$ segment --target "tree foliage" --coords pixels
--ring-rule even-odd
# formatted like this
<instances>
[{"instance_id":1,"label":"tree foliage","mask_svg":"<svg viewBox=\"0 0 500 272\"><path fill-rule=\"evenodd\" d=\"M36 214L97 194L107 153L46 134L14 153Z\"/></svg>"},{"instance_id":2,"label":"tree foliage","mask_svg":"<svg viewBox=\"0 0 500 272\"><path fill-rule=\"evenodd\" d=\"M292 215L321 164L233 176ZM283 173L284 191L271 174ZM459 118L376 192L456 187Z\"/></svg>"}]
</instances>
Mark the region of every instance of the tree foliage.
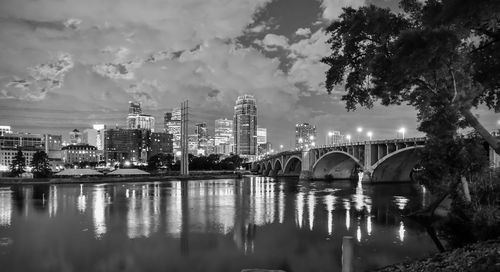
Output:
<instances>
[{"instance_id":1,"label":"tree foliage","mask_svg":"<svg viewBox=\"0 0 500 272\"><path fill-rule=\"evenodd\" d=\"M52 173L49 161L48 155L43 151L37 151L33 156L30 166L32 167L32 172L34 177L37 178L45 178L50 177Z\"/></svg>"},{"instance_id":2,"label":"tree foliage","mask_svg":"<svg viewBox=\"0 0 500 272\"><path fill-rule=\"evenodd\" d=\"M496 112L500 110L500 1L494 0L475 1L471 0L428 0L424 2L416 0L400 0L401 13L394 13L387 9L370 6L357 9L345 8L338 21L333 22L327 29L330 36L331 55L323 58L322 62L330 66L326 76L326 87L330 93L336 85L345 84L346 93L342 98L348 110L355 110L357 106L372 107L375 101L379 101L384 105L397 105L405 102L418 110L419 129L431 137L439 137L454 138L458 128L472 127L481 135L496 152L500 154L500 142L485 129L471 112L471 108L481 104ZM443 114L447 117L438 117Z\"/></svg>"},{"instance_id":3,"label":"tree foliage","mask_svg":"<svg viewBox=\"0 0 500 272\"><path fill-rule=\"evenodd\" d=\"M164 153L159 153L150 157L148 161L148 170L157 170L163 167L164 167L170 170L171 169L174 158L172 154Z\"/></svg>"},{"instance_id":4,"label":"tree foliage","mask_svg":"<svg viewBox=\"0 0 500 272\"><path fill-rule=\"evenodd\" d=\"M18 176L25 172L26 162L25 163L25 158L23 154L22 150L19 149L13 160L10 166L10 172L11 176L17 177Z\"/></svg>"}]
</instances>

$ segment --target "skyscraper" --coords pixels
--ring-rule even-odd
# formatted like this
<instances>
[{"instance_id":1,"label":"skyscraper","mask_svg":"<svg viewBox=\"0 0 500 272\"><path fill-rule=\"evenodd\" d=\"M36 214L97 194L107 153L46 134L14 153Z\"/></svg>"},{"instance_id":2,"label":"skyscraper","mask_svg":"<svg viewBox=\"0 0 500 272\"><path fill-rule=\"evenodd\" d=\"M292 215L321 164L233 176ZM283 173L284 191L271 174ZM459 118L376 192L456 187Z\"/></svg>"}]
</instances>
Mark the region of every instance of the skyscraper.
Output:
<instances>
[{"instance_id":1,"label":"skyscraper","mask_svg":"<svg viewBox=\"0 0 500 272\"><path fill-rule=\"evenodd\" d=\"M129 113L127 117L127 128L130 129L145 129L149 130L154 131L155 123L155 119L154 117L150 115L142 114L142 111L140 103L136 102L129 101Z\"/></svg>"},{"instance_id":2,"label":"skyscraper","mask_svg":"<svg viewBox=\"0 0 500 272\"><path fill-rule=\"evenodd\" d=\"M198 136L198 149L201 149L205 151L205 155L206 153L207 143L208 139L207 124L205 123L200 123L195 125L195 132Z\"/></svg>"},{"instance_id":3,"label":"skyscraper","mask_svg":"<svg viewBox=\"0 0 500 272\"><path fill-rule=\"evenodd\" d=\"M257 128L257 143L258 145L267 143L267 129L265 128L259 128L261 127Z\"/></svg>"},{"instance_id":4,"label":"skyscraper","mask_svg":"<svg viewBox=\"0 0 500 272\"><path fill-rule=\"evenodd\" d=\"M215 120L215 136L214 143L216 150L215 152L221 154L229 154L233 152L234 143L233 124L233 120L225 119L219 119Z\"/></svg>"},{"instance_id":5,"label":"skyscraper","mask_svg":"<svg viewBox=\"0 0 500 272\"><path fill-rule=\"evenodd\" d=\"M170 134L172 134L172 142L173 146L174 154L181 149L180 145L181 137L181 112L180 108L175 108L170 112L166 112L164 118L164 127L166 132Z\"/></svg>"},{"instance_id":6,"label":"skyscraper","mask_svg":"<svg viewBox=\"0 0 500 272\"><path fill-rule=\"evenodd\" d=\"M305 147L308 148L316 145L316 127L311 125L308 123L303 123L299 124L296 124L295 139L295 147L301 149Z\"/></svg>"},{"instance_id":7,"label":"skyscraper","mask_svg":"<svg viewBox=\"0 0 500 272\"><path fill-rule=\"evenodd\" d=\"M257 115L256 102L255 98L251 95L242 95L244 96L239 96L236 102L234 117L234 133L235 149L235 153L241 155L256 155L257 151Z\"/></svg>"}]
</instances>

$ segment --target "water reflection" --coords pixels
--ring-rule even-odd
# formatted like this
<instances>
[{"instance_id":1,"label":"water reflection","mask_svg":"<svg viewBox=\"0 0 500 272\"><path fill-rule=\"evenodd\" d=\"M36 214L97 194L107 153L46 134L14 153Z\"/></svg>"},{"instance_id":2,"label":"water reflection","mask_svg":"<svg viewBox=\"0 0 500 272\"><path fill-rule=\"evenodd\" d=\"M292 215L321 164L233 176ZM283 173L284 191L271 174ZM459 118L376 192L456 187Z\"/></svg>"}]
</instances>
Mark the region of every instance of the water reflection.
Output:
<instances>
[{"instance_id":1,"label":"water reflection","mask_svg":"<svg viewBox=\"0 0 500 272\"><path fill-rule=\"evenodd\" d=\"M12 191L8 189L2 189L4 190L0 190L0 226L10 226L11 222L12 212Z\"/></svg>"},{"instance_id":2,"label":"water reflection","mask_svg":"<svg viewBox=\"0 0 500 272\"><path fill-rule=\"evenodd\" d=\"M337 254L342 236L347 235L355 237L358 244L362 270L370 267L374 268L412 256L421 256L434 248L431 240L427 243L425 230L401 220L402 210L414 210L420 207L423 198L421 187L408 188L401 185L375 186L345 183L333 184L318 183L314 184L289 181L280 182L268 178L253 177L241 180L176 181L160 183L141 183L94 185L54 185L42 187L24 186L0 189L0 227L26 230L35 233L46 233L48 237L74 240L81 245L83 256L93 256L93 250L109 259L112 252L122 252L134 262L155 263L156 268L171 270L196 270L186 256L197 256L200 265L207 271L239 271L246 267L238 267L243 263L249 266L268 264L272 268L273 263L286 263L294 271L309 271L292 260L318 265L320 270L337 271L340 264L330 257L328 261L308 260L310 250L318 251L317 256ZM50 220L48 224L39 224L40 231L34 232L28 222L33 218L40 220ZM86 229L94 230L91 241L81 233ZM30 237L41 243L47 242L43 237ZM170 263L157 256L171 256ZM16 239L22 244L24 237L20 234ZM138 241L129 244L124 237ZM103 251L101 241L110 247ZM61 252L72 252L67 248L60 248ZM30 256L39 256L40 252L31 252ZM17 257L27 257L19 250ZM62 234L54 229L66 229ZM399 248L392 244L397 240ZM7 258L0 256L0 262ZM15 267L22 264L11 263ZM213 266L204 266L210 262ZM277 262L263 261L268 259Z\"/></svg>"}]
</instances>

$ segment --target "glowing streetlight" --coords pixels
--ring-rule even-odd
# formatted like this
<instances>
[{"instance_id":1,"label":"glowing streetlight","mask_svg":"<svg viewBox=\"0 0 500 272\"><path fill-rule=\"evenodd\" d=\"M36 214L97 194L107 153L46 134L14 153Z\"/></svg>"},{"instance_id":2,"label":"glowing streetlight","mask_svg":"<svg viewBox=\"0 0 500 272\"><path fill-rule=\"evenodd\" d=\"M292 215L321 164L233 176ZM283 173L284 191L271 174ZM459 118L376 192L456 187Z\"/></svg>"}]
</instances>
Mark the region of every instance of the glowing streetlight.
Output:
<instances>
[{"instance_id":1,"label":"glowing streetlight","mask_svg":"<svg viewBox=\"0 0 500 272\"><path fill-rule=\"evenodd\" d=\"M402 134L402 139L406 138L405 137L405 131L406 131L404 127L400 128L398 132Z\"/></svg>"},{"instance_id":2,"label":"glowing streetlight","mask_svg":"<svg viewBox=\"0 0 500 272\"><path fill-rule=\"evenodd\" d=\"M358 127L357 129L358 135L358 143L360 141L360 137L361 133L363 130L363 128L362 127Z\"/></svg>"},{"instance_id":3,"label":"glowing streetlight","mask_svg":"<svg viewBox=\"0 0 500 272\"><path fill-rule=\"evenodd\" d=\"M299 138L298 141L299 143L303 143L303 138Z\"/></svg>"},{"instance_id":4,"label":"glowing streetlight","mask_svg":"<svg viewBox=\"0 0 500 272\"><path fill-rule=\"evenodd\" d=\"M312 146L314 147L315 146L315 142L312 142L311 145Z\"/></svg>"},{"instance_id":5,"label":"glowing streetlight","mask_svg":"<svg viewBox=\"0 0 500 272\"><path fill-rule=\"evenodd\" d=\"M282 150L284 146L282 145L280 145L280 150Z\"/></svg>"},{"instance_id":6,"label":"glowing streetlight","mask_svg":"<svg viewBox=\"0 0 500 272\"><path fill-rule=\"evenodd\" d=\"M311 141L314 140L314 136L312 135L310 135L309 138Z\"/></svg>"},{"instance_id":7,"label":"glowing streetlight","mask_svg":"<svg viewBox=\"0 0 500 272\"><path fill-rule=\"evenodd\" d=\"M370 131L369 132L368 130L367 135L370 141L372 140L373 133Z\"/></svg>"},{"instance_id":8,"label":"glowing streetlight","mask_svg":"<svg viewBox=\"0 0 500 272\"><path fill-rule=\"evenodd\" d=\"M350 144L351 141L351 136L352 135L348 134L347 133L346 138Z\"/></svg>"}]
</instances>

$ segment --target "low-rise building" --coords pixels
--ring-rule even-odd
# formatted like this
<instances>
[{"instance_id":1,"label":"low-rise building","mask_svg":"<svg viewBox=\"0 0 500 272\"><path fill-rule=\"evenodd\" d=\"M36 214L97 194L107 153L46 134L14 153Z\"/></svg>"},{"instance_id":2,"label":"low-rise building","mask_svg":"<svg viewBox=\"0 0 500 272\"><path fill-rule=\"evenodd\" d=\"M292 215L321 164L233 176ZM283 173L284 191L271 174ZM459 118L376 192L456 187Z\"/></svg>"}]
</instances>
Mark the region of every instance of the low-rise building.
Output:
<instances>
[{"instance_id":1,"label":"low-rise building","mask_svg":"<svg viewBox=\"0 0 500 272\"><path fill-rule=\"evenodd\" d=\"M77 145L69 145L62 148L62 159L65 164L70 164L86 162L98 162L97 147L86 144L79 144Z\"/></svg>"}]
</instances>

